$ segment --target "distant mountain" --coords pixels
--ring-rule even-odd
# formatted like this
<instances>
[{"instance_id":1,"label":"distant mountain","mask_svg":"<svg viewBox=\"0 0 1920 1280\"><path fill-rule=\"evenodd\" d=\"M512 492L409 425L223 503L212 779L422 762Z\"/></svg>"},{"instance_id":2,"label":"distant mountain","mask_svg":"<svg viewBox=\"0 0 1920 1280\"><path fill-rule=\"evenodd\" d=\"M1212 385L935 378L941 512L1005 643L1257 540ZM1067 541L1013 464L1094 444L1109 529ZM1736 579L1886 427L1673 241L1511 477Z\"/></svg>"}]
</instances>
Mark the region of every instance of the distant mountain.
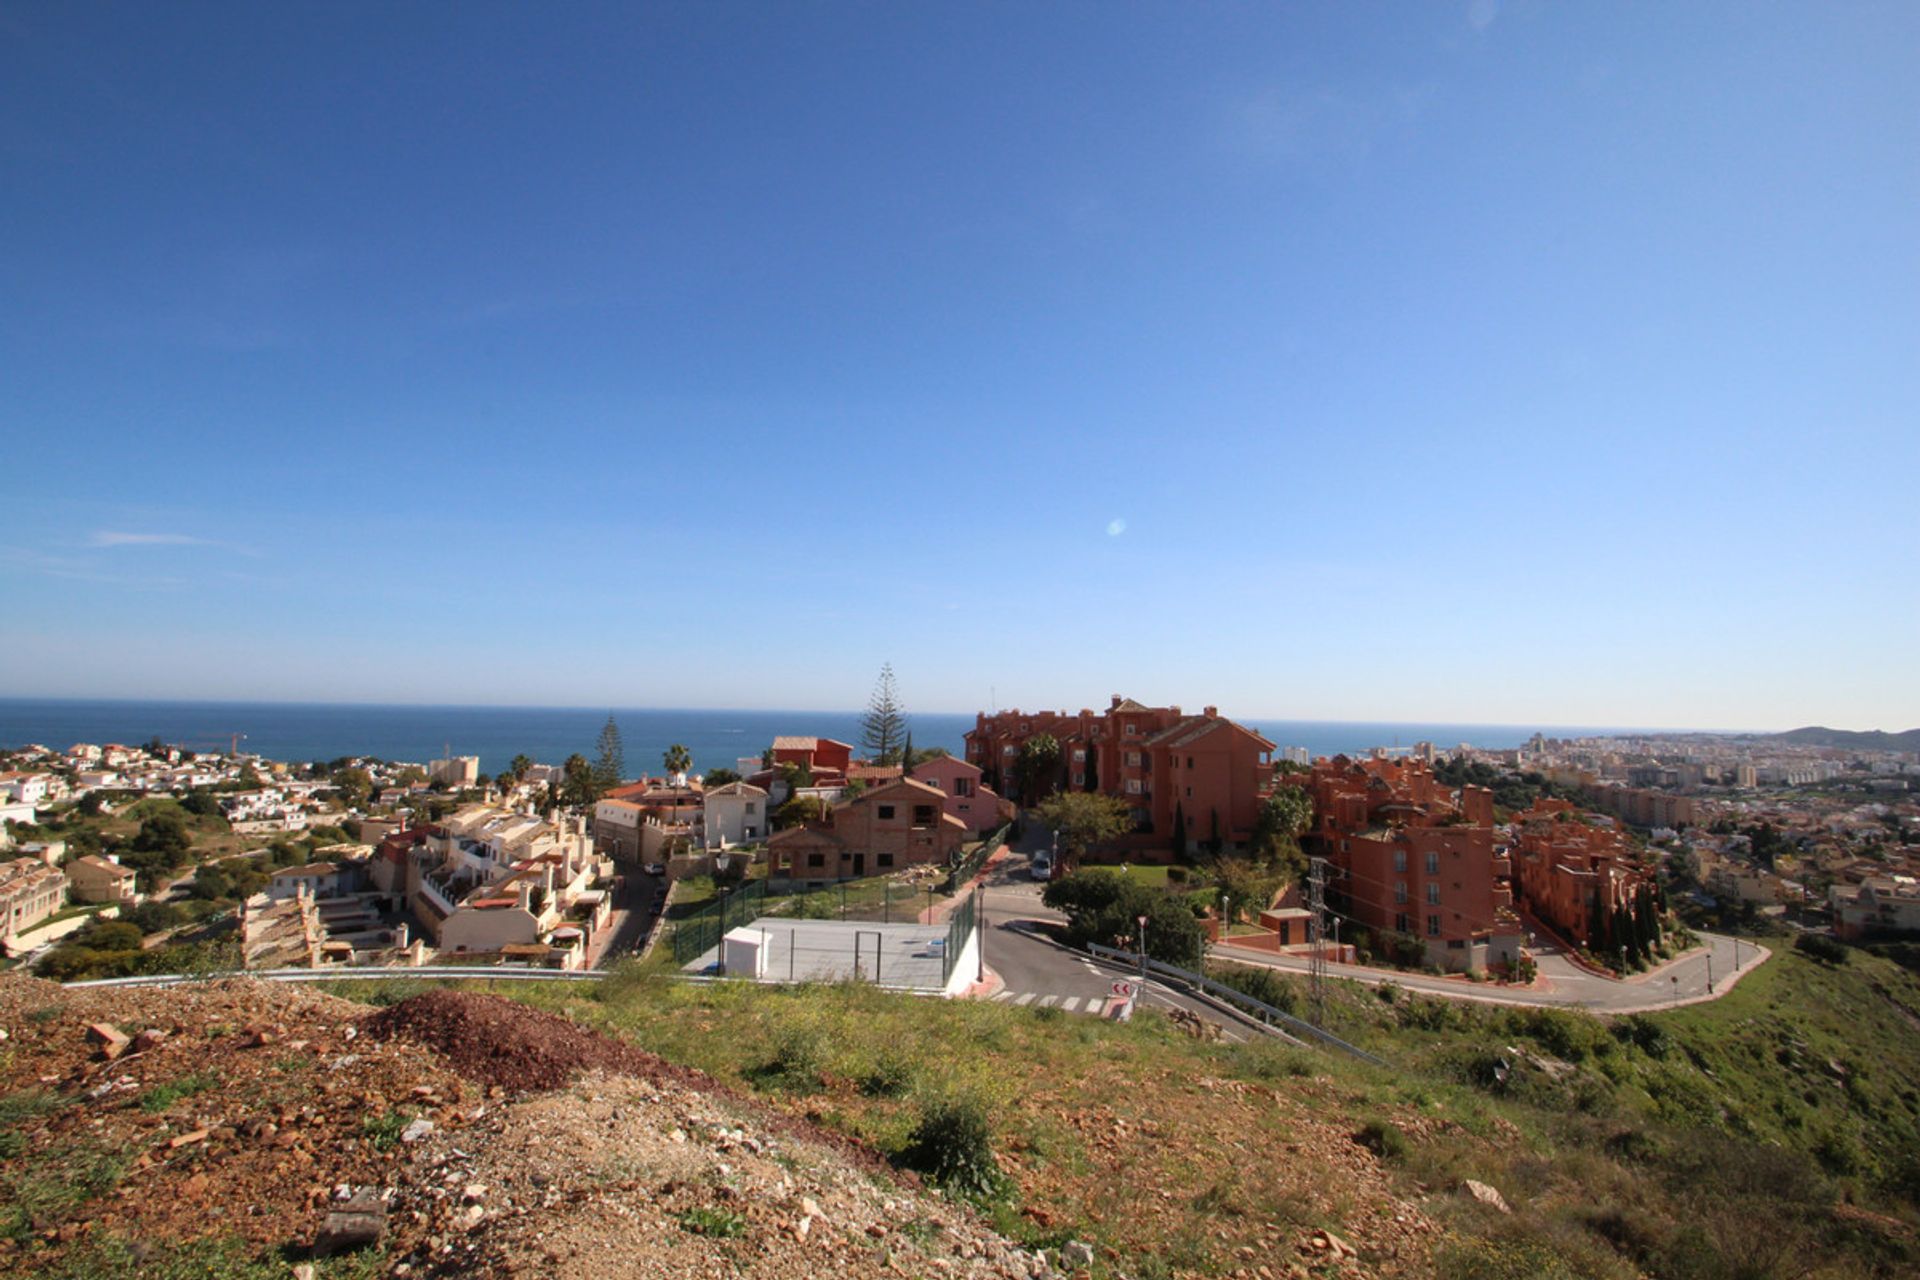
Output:
<instances>
[{"instance_id":1,"label":"distant mountain","mask_svg":"<svg viewBox=\"0 0 1920 1280\"><path fill-rule=\"evenodd\" d=\"M1890 751L1920 751L1920 728L1898 733L1890 733L1883 731L1846 731L1817 726L1810 726L1775 735L1775 740L1800 745Z\"/></svg>"}]
</instances>

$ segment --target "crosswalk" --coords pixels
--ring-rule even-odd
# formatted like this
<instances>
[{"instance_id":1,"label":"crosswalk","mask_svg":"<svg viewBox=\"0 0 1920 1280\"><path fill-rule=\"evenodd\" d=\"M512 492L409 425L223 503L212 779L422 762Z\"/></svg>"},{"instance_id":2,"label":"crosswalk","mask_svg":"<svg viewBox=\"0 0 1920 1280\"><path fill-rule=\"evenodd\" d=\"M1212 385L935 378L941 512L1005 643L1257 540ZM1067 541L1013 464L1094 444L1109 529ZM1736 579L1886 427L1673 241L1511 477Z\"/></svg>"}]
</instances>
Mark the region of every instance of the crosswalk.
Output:
<instances>
[{"instance_id":1,"label":"crosswalk","mask_svg":"<svg viewBox=\"0 0 1920 1280\"><path fill-rule=\"evenodd\" d=\"M1017 1007L1058 1008L1065 1012L1083 1012L1096 1013L1100 1011L1104 1000L1100 997L1060 996L1056 994L1002 990L991 997L992 1002L1008 1003Z\"/></svg>"}]
</instances>

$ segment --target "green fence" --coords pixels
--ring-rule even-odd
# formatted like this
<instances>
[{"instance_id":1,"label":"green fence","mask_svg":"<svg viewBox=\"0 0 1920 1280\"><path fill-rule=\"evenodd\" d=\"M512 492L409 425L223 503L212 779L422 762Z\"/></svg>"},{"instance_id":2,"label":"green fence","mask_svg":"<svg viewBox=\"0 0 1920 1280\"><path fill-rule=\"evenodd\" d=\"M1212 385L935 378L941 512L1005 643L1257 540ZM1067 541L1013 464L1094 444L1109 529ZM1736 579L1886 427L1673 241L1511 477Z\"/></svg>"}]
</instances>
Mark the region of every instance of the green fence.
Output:
<instances>
[{"instance_id":1,"label":"green fence","mask_svg":"<svg viewBox=\"0 0 1920 1280\"><path fill-rule=\"evenodd\" d=\"M976 926L979 916L980 891L976 890L959 903L949 916L943 966L943 981L953 976L953 966L960 961L967 942Z\"/></svg>"},{"instance_id":2,"label":"green fence","mask_svg":"<svg viewBox=\"0 0 1920 1280\"><path fill-rule=\"evenodd\" d=\"M992 855L1004 845L1013 826L1009 822L996 830L977 848L967 855L951 869L947 877L940 887L941 892L951 896L976 875Z\"/></svg>"},{"instance_id":3,"label":"green fence","mask_svg":"<svg viewBox=\"0 0 1920 1280\"><path fill-rule=\"evenodd\" d=\"M923 919L936 902L936 886L911 884L888 877L841 882L795 882L783 887L770 887L768 881L753 880L722 896L719 900L674 923L672 940L675 963L683 966L718 946L727 931L762 917L902 923Z\"/></svg>"}]
</instances>

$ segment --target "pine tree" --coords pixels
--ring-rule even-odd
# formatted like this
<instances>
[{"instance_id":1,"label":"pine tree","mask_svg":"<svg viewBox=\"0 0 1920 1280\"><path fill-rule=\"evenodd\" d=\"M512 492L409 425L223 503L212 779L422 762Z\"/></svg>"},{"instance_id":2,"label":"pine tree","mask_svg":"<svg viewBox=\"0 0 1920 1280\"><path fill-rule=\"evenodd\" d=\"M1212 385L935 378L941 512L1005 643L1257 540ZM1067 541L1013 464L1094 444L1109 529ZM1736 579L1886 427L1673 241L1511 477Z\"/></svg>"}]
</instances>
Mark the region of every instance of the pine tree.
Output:
<instances>
[{"instance_id":1,"label":"pine tree","mask_svg":"<svg viewBox=\"0 0 1920 1280\"><path fill-rule=\"evenodd\" d=\"M907 719L899 700L890 663L884 663L869 704L869 708L862 718L862 744L871 758L878 760L887 756L899 746L907 731Z\"/></svg>"},{"instance_id":2,"label":"pine tree","mask_svg":"<svg viewBox=\"0 0 1920 1280\"><path fill-rule=\"evenodd\" d=\"M624 763L622 738L614 717L610 714L599 736L597 757L591 772L591 780L597 795L606 793L619 786L624 776Z\"/></svg>"}]
</instances>

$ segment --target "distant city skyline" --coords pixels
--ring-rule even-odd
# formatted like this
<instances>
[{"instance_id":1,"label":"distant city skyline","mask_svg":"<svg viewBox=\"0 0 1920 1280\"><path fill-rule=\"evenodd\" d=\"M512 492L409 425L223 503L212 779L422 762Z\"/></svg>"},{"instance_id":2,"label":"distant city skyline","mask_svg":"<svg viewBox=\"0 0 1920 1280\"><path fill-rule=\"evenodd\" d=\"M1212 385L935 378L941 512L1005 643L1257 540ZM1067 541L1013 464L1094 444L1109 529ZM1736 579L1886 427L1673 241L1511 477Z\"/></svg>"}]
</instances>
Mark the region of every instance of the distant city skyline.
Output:
<instances>
[{"instance_id":1,"label":"distant city skyline","mask_svg":"<svg viewBox=\"0 0 1920 1280\"><path fill-rule=\"evenodd\" d=\"M8 6L0 19L0 435L0 695L534 706L860 707L887 660L910 709L1100 705L1110 692L1264 719L1905 730L1920 724L1915 472L1920 460L1920 6L1550 6L1482 0L1380 16L1357 7L657 5Z\"/></svg>"}]
</instances>

